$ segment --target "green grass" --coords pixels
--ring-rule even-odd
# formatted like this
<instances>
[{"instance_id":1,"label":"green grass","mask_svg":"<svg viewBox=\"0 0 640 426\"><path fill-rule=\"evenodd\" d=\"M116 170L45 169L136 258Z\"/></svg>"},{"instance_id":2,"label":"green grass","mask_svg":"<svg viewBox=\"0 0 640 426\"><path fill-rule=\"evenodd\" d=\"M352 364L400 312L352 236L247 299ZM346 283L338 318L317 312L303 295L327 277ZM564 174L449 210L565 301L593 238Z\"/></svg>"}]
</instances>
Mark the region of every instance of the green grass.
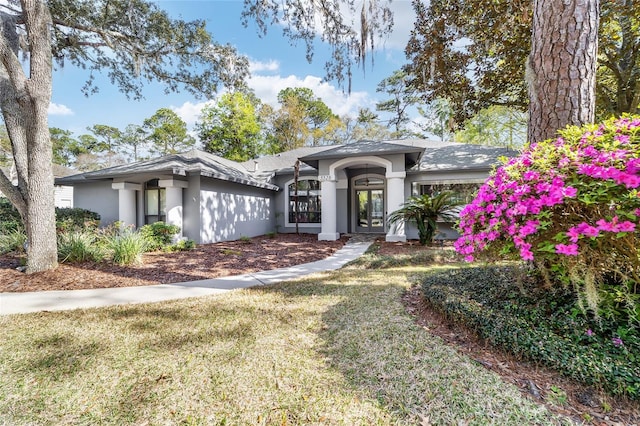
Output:
<instances>
[{"instance_id":1,"label":"green grass","mask_svg":"<svg viewBox=\"0 0 640 426\"><path fill-rule=\"evenodd\" d=\"M545 408L521 396L519 391L416 325L401 303L401 295L410 286L409 277L423 273L427 268L405 267L371 271L355 267L299 281L228 293L224 295L172 302L67 312L30 314L0 317L3 334L0 344L0 424L22 425L69 424L282 425L376 425L455 424L486 425L561 424Z\"/></svg>"}]
</instances>

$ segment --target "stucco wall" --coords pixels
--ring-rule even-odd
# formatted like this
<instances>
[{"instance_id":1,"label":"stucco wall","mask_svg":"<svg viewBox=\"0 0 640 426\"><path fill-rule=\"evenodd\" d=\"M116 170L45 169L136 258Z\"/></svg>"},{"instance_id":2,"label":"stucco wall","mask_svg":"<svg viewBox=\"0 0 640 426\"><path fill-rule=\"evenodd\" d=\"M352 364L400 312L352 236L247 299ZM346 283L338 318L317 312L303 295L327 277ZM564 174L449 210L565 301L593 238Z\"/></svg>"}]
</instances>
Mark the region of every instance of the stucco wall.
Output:
<instances>
[{"instance_id":1,"label":"stucco wall","mask_svg":"<svg viewBox=\"0 0 640 426\"><path fill-rule=\"evenodd\" d=\"M199 244L203 242L201 239L202 237L200 230L201 223L200 200L200 192L201 188L200 183L200 175L198 174L188 175L188 187L183 189L183 222L182 226L183 230L183 237L190 239Z\"/></svg>"},{"instance_id":2,"label":"stucco wall","mask_svg":"<svg viewBox=\"0 0 640 426\"><path fill-rule=\"evenodd\" d=\"M74 201L74 207L87 209L99 214L101 218L100 226L106 226L118 220L118 191L113 189L110 182L103 182L81 183L75 184L73 193Z\"/></svg>"},{"instance_id":3,"label":"stucco wall","mask_svg":"<svg viewBox=\"0 0 640 426\"><path fill-rule=\"evenodd\" d=\"M200 185L200 239L202 243L209 243L223 241L236 240L243 236L253 237L275 231L273 204L273 192L270 191L212 179L202 178Z\"/></svg>"}]
</instances>

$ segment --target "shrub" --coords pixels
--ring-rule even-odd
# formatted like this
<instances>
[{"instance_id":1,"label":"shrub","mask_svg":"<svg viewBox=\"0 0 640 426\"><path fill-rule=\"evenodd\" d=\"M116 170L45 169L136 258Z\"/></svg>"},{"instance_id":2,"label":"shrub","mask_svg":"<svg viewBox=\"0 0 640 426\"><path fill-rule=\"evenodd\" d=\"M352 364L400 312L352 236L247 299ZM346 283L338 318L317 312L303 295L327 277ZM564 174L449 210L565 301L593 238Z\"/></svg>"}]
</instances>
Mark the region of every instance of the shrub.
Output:
<instances>
[{"instance_id":1,"label":"shrub","mask_svg":"<svg viewBox=\"0 0 640 426\"><path fill-rule=\"evenodd\" d=\"M20 229L16 229L14 230L4 231L4 233L0 233L0 254L8 253L13 252L23 252L25 247L26 239L26 234Z\"/></svg>"},{"instance_id":2,"label":"shrub","mask_svg":"<svg viewBox=\"0 0 640 426\"><path fill-rule=\"evenodd\" d=\"M147 240L141 233L124 230L121 233L107 238L107 247L111 254L111 258L113 262L119 265L129 265L141 263L142 254L147 250Z\"/></svg>"},{"instance_id":3,"label":"shrub","mask_svg":"<svg viewBox=\"0 0 640 426\"><path fill-rule=\"evenodd\" d=\"M543 272L547 285L572 285L580 297L579 304L586 305L596 314L618 312L627 322L640 324L640 315L638 290L640 282L639 232L637 227L640 220L640 117L626 117L609 120L600 125L568 128L559 132L560 137L528 146L521 155L496 170L480 189L473 203L463 209L459 225L462 235L455 248L469 260L483 252L491 257L510 257L534 262Z\"/></svg>"},{"instance_id":4,"label":"shrub","mask_svg":"<svg viewBox=\"0 0 640 426\"><path fill-rule=\"evenodd\" d=\"M99 214L86 209L78 208L55 208L56 218L56 226L59 232L80 231L97 229L100 221L100 216Z\"/></svg>"},{"instance_id":5,"label":"shrub","mask_svg":"<svg viewBox=\"0 0 640 426\"><path fill-rule=\"evenodd\" d=\"M98 261L102 260L104 254L97 242L96 233L88 232L73 231L59 234L58 239L58 257L61 262L73 262Z\"/></svg>"},{"instance_id":6,"label":"shrub","mask_svg":"<svg viewBox=\"0 0 640 426\"><path fill-rule=\"evenodd\" d=\"M171 252L178 251L186 251L194 249L196 247L194 240L182 239L171 245L167 247L167 251Z\"/></svg>"},{"instance_id":7,"label":"shrub","mask_svg":"<svg viewBox=\"0 0 640 426\"><path fill-rule=\"evenodd\" d=\"M5 234L18 230L23 228L22 220L17 210L9 201L7 198L0 196L0 233Z\"/></svg>"},{"instance_id":8,"label":"shrub","mask_svg":"<svg viewBox=\"0 0 640 426\"><path fill-rule=\"evenodd\" d=\"M142 226L139 231L146 241L147 250L152 251L163 249L171 244L174 236L180 232L179 226L167 224L163 222L155 222L155 223Z\"/></svg>"},{"instance_id":9,"label":"shrub","mask_svg":"<svg viewBox=\"0 0 640 426\"><path fill-rule=\"evenodd\" d=\"M428 275L422 281L423 295L429 303L452 320L463 324L476 331L478 335L493 344L520 357L545 364L567 376L587 384L599 387L613 394L623 395L640 400L640 334L615 321L592 321L575 308L576 297L572 292L560 288L549 291L540 289L535 280L522 275L510 267L494 267L464 268Z\"/></svg>"},{"instance_id":10,"label":"shrub","mask_svg":"<svg viewBox=\"0 0 640 426\"><path fill-rule=\"evenodd\" d=\"M459 206L453 199L453 192L445 191L436 195L426 194L419 196L412 196L403 204L401 208L391 213L388 219L389 223L392 224L403 221L413 222L417 226L419 234L419 240L421 245L432 244L434 236L437 230L437 222L438 218L450 222L454 221L456 214L455 207Z\"/></svg>"}]
</instances>

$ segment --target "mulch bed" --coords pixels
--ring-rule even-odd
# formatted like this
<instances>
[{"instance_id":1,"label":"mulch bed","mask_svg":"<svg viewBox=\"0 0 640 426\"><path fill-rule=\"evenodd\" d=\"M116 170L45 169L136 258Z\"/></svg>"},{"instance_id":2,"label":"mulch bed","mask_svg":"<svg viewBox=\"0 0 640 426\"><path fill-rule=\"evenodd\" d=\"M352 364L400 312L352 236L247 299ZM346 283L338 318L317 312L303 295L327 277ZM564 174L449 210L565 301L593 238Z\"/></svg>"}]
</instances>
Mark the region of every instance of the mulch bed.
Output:
<instances>
[{"instance_id":1,"label":"mulch bed","mask_svg":"<svg viewBox=\"0 0 640 426\"><path fill-rule=\"evenodd\" d=\"M278 234L271 238L264 236L245 241L238 241L199 245L194 250L168 253L158 252L144 254L142 264L124 267L105 262L88 262L72 264L61 264L54 270L27 275L15 269L21 265L21 257L16 255L0 255L0 292L18 292L140 286L191 281L276 269L321 260L331 255L345 244L347 238L335 241L318 241L316 234Z\"/></svg>"}]
</instances>

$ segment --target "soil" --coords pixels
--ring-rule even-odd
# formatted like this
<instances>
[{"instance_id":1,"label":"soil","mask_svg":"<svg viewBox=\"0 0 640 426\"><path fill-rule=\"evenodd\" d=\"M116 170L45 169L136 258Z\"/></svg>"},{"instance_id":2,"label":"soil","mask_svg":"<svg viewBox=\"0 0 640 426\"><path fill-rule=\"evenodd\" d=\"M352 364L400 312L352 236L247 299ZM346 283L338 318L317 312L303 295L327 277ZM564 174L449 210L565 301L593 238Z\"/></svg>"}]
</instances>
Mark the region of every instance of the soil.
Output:
<instances>
[{"instance_id":1,"label":"soil","mask_svg":"<svg viewBox=\"0 0 640 426\"><path fill-rule=\"evenodd\" d=\"M13 255L0 255L0 292L19 292L141 286L192 281L276 269L321 260L331 255L345 244L347 238L334 241L317 241L317 235L307 234L278 234L271 238L265 236L257 237L247 240L199 245L194 250L179 252L156 252L144 254L140 265L128 266L124 267L105 262L63 263L54 270L28 275L17 270L23 261L23 256Z\"/></svg>"},{"instance_id":2,"label":"soil","mask_svg":"<svg viewBox=\"0 0 640 426\"><path fill-rule=\"evenodd\" d=\"M317 236L309 234L278 234L273 238L257 237L250 240L201 245L192 251L170 253L158 252L145 254L141 265L125 267L103 263L61 264L56 270L28 275L16 270L22 260L20 256L0 255L0 292L15 292L137 286L189 281L268 270L310 262L328 257L344 245L348 238L330 242L317 240ZM615 398L566 378L554 371L516 358L492 347L480 339L471 331L449 321L426 303L418 287L414 286L404 295L403 302L418 324L431 334L439 337L448 344L519 388L524 395L547 406L551 411L571 417L577 424L640 426L640 404L620 398ZM418 250L433 250L433 247L424 247L413 241L402 243L379 242L380 248L377 254L386 255L414 253ZM450 244L445 243L443 249L451 249Z\"/></svg>"}]
</instances>

